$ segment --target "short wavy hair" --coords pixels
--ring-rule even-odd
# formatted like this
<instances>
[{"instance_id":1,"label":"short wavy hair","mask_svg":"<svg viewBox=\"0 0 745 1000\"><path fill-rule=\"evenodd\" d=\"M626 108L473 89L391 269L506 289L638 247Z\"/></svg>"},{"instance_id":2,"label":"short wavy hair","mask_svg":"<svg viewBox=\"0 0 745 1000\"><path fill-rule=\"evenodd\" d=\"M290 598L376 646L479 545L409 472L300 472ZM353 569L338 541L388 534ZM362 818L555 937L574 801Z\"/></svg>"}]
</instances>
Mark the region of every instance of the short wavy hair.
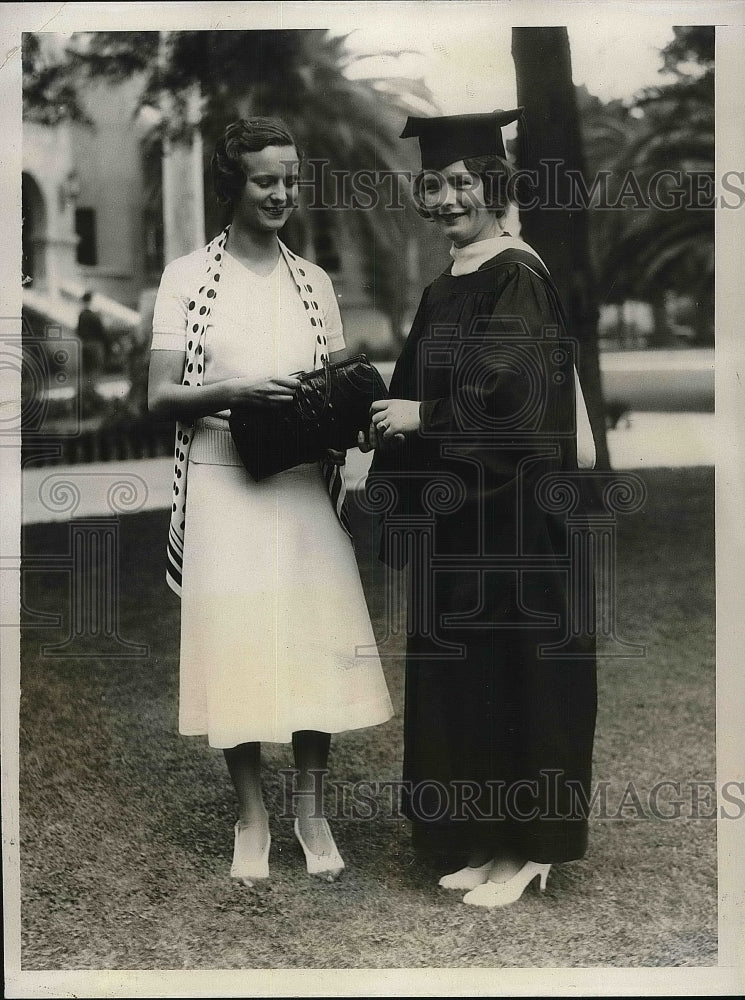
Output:
<instances>
[{"instance_id":1,"label":"short wavy hair","mask_svg":"<svg viewBox=\"0 0 745 1000\"><path fill-rule=\"evenodd\" d=\"M483 183L485 207L494 214L497 219L504 218L511 203L515 201L515 181L518 177L517 172L507 160L495 155L484 155L482 156L468 157L463 160L467 170L479 178ZM423 170L413 180L413 197L416 209L421 216L431 220L433 213L425 207L422 191L422 187L425 177L439 171Z\"/></svg>"},{"instance_id":2,"label":"short wavy hair","mask_svg":"<svg viewBox=\"0 0 745 1000\"><path fill-rule=\"evenodd\" d=\"M269 146L293 146L302 158L294 138L285 122L278 118L266 117L253 117L248 119L240 119L229 124L217 141L211 160L211 167L214 191L219 204L233 207L243 191L246 181L246 171L242 161L243 154L250 152L257 152Z\"/></svg>"}]
</instances>

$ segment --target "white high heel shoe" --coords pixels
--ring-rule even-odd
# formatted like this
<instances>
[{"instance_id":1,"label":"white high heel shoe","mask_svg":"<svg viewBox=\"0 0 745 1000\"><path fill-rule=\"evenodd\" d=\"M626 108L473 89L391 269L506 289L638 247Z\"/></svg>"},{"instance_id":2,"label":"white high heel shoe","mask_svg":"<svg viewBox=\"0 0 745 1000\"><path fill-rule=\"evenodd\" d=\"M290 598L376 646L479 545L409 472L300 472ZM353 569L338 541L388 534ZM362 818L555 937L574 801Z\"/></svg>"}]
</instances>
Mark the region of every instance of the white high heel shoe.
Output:
<instances>
[{"instance_id":1,"label":"white high heel shoe","mask_svg":"<svg viewBox=\"0 0 745 1000\"><path fill-rule=\"evenodd\" d=\"M296 817L294 824L294 833L304 853L306 861L306 867L309 874L314 875L329 882L334 882L345 868L345 863L339 853L327 822L324 818L321 822L325 826L325 831L334 848L332 852L320 854L315 854L309 849L300 832L299 821Z\"/></svg>"},{"instance_id":2,"label":"white high heel shoe","mask_svg":"<svg viewBox=\"0 0 745 1000\"><path fill-rule=\"evenodd\" d=\"M483 865L476 867L467 866L451 874L444 875L438 882L439 886L446 889L450 889L471 890L484 883L488 880L489 871L492 865L492 858Z\"/></svg>"},{"instance_id":3,"label":"white high heel shoe","mask_svg":"<svg viewBox=\"0 0 745 1000\"><path fill-rule=\"evenodd\" d=\"M490 908L495 907L505 906L515 902L521 897L525 889L536 876L540 876L540 890L545 891L547 879L551 865L528 861L513 877L504 882L497 882L487 881L468 892L463 899L464 903Z\"/></svg>"},{"instance_id":4,"label":"white high heel shoe","mask_svg":"<svg viewBox=\"0 0 745 1000\"><path fill-rule=\"evenodd\" d=\"M271 835L267 832L267 841L261 856L251 858L242 856L240 833L244 828L237 821L235 828L234 855L230 872L231 878L237 879L249 887L256 881L260 881L269 877L269 855L271 843Z\"/></svg>"}]
</instances>

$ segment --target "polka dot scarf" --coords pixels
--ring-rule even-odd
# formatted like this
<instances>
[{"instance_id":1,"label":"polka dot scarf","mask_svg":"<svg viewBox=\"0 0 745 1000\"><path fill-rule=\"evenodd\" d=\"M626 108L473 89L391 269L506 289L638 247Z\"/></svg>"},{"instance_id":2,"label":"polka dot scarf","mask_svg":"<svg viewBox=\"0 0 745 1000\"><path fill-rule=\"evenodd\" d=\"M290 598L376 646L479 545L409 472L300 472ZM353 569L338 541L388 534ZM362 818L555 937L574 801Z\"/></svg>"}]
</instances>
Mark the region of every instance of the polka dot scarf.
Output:
<instances>
[{"instance_id":1,"label":"polka dot scarf","mask_svg":"<svg viewBox=\"0 0 745 1000\"><path fill-rule=\"evenodd\" d=\"M188 386L202 386L204 369L204 336L219 286L223 256L230 228L229 226L206 246L207 265L205 282L188 303L186 357L182 384ZM186 507L186 478L188 458L193 434L193 424L177 421L174 455L174 475L171 518L168 537L166 579L169 586L177 595L181 596ZM328 356L327 342L322 318L317 301L313 298L313 288L300 260L279 240L280 248L309 316L310 323L316 332L314 368L318 368ZM350 524L346 507L346 490L343 471L344 461L336 462L329 458L323 461L321 467L331 500L342 527L351 538Z\"/></svg>"}]
</instances>

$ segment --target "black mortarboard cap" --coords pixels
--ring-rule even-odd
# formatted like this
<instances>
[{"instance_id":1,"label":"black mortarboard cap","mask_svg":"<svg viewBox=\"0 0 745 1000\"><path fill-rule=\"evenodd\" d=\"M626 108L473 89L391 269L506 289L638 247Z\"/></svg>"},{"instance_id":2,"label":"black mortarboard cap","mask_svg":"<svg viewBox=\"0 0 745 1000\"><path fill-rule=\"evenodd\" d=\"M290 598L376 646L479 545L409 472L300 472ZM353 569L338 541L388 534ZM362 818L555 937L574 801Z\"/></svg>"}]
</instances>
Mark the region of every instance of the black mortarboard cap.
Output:
<instances>
[{"instance_id":1,"label":"black mortarboard cap","mask_svg":"<svg viewBox=\"0 0 745 1000\"><path fill-rule=\"evenodd\" d=\"M496 110L489 113L467 114L424 118L418 117L409 117L399 138L417 137L419 141L421 153L422 169L439 170L450 164L469 157L488 155L506 157L501 128L519 119L524 109L520 107L509 111Z\"/></svg>"}]
</instances>

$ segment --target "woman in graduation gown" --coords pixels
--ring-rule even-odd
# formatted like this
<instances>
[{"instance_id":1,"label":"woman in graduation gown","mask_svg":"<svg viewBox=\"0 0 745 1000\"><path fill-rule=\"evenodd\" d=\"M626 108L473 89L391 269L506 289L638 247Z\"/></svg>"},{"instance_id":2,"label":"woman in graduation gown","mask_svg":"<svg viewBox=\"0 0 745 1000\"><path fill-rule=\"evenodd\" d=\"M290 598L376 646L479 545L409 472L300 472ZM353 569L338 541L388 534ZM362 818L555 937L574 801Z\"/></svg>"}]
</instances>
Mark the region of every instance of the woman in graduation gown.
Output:
<instances>
[{"instance_id":1,"label":"woman in graduation gown","mask_svg":"<svg viewBox=\"0 0 745 1000\"><path fill-rule=\"evenodd\" d=\"M384 507L380 558L397 569L409 564L403 805L418 845L437 843L452 852L450 870L439 885L466 891L465 903L497 907L515 901L537 875L544 889L550 865L580 858L585 853L596 698L594 639L572 625L576 602L593 598L588 573L569 589L566 521L556 512L555 491L578 486L577 467L594 465L594 448L561 306L547 269L534 250L505 230L510 175L500 128L520 116L518 111L408 120L402 136L419 138L423 172L414 180L416 205L452 240L451 265L425 291L392 378L389 399L373 404L367 446L376 447L367 487L371 504Z\"/></svg>"}]
</instances>

